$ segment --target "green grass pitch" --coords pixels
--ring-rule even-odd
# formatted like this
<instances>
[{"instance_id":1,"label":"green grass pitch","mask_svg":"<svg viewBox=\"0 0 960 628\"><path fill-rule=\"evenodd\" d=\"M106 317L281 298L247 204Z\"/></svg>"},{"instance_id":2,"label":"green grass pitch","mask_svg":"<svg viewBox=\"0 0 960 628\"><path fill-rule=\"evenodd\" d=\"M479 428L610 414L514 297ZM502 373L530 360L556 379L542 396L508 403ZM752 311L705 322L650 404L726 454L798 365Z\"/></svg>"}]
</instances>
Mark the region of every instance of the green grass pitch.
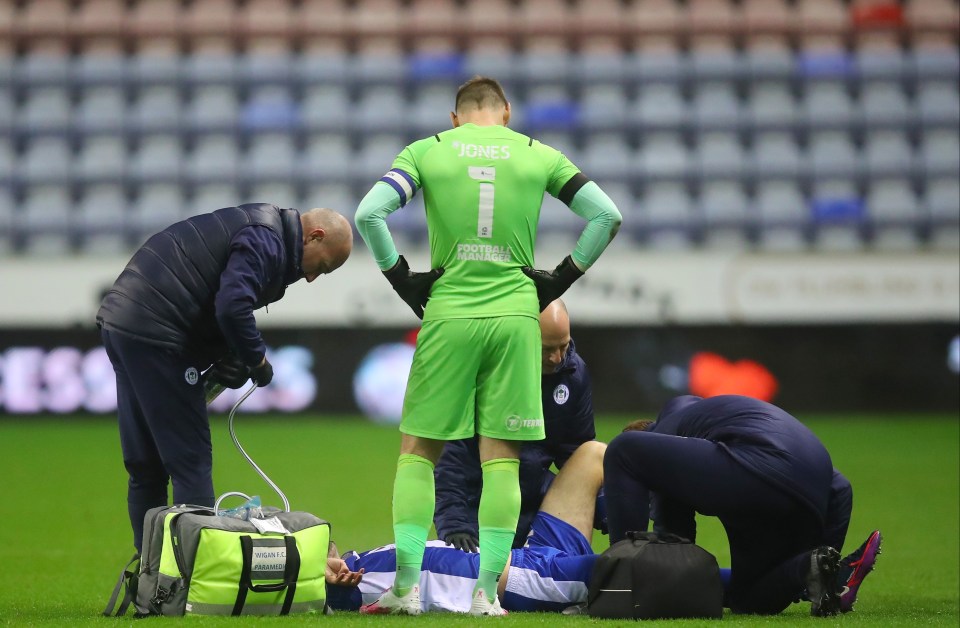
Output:
<instances>
[{"instance_id":1,"label":"green grass pitch","mask_svg":"<svg viewBox=\"0 0 960 628\"><path fill-rule=\"evenodd\" d=\"M125 509L125 478L114 421L101 418L0 420L0 466L5 483L2 494L4 514L0 523L0 625L113 625L134 620L99 617L120 568L132 552ZM829 619L809 618L809 604L795 605L776 618L747 618L725 615L724 623L751 625L854 624L883 626L960 625L960 460L957 416L925 417L856 417L818 416L804 419L830 449L836 466L852 480L856 501L845 553L856 547L874 527L884 531L884 551L876 570L864 585L855 613ZM239 438L253 458L286 491L294 509L308 510L333 522L333 535L341 549L365 549L391 541L390 498L399 437L396 429L344 417L279 418L240 415L235 423ZM224 416L213 418L216 486L220 493L233 490L262 495L267 504L280 502L231 445ZM369 618L343 612L333 617L258 618L255 623L280 625L327 623L338 626L478 624L477 618L432 614L416 618ZM627 623L543 614L516 614L493 622L515 626L611 626ZM724 534L714 520L701 520L699 542L728 565ZM609 441L627 418L608 416L598 420L598 438ZM251 619L190 618L191 625L238 625ZM606 538L598 536L593 544L598 551L606 546ZM684 621L685 625L708 625L714 622Z\"/></svg>"}]
</instances>

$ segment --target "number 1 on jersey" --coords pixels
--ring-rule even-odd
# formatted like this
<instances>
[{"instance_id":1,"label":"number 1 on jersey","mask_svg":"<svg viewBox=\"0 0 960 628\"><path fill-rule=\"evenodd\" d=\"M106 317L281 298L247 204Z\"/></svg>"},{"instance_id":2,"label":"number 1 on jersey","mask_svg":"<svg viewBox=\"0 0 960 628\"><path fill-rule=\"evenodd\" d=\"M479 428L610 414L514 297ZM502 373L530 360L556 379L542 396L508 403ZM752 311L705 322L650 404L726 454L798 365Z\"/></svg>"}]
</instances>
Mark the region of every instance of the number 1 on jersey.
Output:
<instances>
[{"instance_id":1,"label":"number 1 on jersey","mask_svg":"<svg viewBox=\"0 0 960 628\"><path fill-rule=\"evenodd\" d=\"M484 238L491 238L492 234L494 207L494 191L495 167L488 167L468 166L468 174L472 179L480 181L479 188L478 225L477 237Z\"/></svg>"}]
</instances>

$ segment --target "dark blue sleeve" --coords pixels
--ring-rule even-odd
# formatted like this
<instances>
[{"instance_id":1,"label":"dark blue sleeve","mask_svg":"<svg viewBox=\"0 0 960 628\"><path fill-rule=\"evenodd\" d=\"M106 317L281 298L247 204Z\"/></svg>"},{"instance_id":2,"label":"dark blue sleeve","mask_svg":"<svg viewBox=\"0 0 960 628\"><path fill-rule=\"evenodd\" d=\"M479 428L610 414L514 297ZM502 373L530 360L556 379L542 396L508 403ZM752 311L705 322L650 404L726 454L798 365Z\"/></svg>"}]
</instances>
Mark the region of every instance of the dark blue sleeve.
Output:
<instances>
[{"instance_id":1,"label":"dark blue sleeve","mask_svg":"<svg viewBox=\"0 0 960 628\"><path fill-rule=\"evenodd\" d=\"M230 255L220 278L220 286L215 298L215 309L218 325L231 348L247 366L255 366L262 361L266 348L257 326L253 312L260 300L262 291L278 274L282 274L285 257L284 245L280 237L269 228L260 226L250 226L239 231L231 242Z\"/></svg>"},{"instance_id":2,"label":"dark blue sleeve","mask_svg":"<svg viewBox=\"0 0 960 628\"><path fill-rule=\"evenodd\" d=\"M554 462L559 470L562 467L578 447L584 443L596 439L591 379L585 363L577 356L577 367L567 384L570 389L570 403L575 404L567 410L568 414L565 421L568 428L565 432L565 437L556 444L554 454L555 458Z\"/></svg>"},{"instance_id":3,"label":"dark blue sleeve","mask_svg":"<svg viewBox=\"0 0 960 628\"><path fill-rule=\"evenodd\" d=\"M468 532L478 537L479 529L477 516L482 483L478 442L474 438L447 442L435 467L436 504L434 520L438 538L445 539L449 534Z\"/></svg>"}]
</instances>

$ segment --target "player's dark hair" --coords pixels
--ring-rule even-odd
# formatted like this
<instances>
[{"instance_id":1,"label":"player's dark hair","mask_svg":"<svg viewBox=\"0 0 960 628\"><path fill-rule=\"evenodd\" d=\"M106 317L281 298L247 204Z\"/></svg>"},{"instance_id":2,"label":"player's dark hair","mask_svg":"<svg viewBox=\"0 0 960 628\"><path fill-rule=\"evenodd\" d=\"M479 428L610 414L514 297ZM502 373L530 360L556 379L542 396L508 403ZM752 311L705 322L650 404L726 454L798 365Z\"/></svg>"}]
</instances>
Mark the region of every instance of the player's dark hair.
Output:
<instances>
[{"instance_id":1,"label":"player's dark hair","mask_svg":"<svg viewBox=\"0 0 960 628\"><path fill-rule=\"evenodd\" d=\"M455 111L459 112L463 109L480 109L506 106L508 102L502 87L495 79L478 75L473 77L459 87L455 101Z\"/></svg>"}]
</instances>

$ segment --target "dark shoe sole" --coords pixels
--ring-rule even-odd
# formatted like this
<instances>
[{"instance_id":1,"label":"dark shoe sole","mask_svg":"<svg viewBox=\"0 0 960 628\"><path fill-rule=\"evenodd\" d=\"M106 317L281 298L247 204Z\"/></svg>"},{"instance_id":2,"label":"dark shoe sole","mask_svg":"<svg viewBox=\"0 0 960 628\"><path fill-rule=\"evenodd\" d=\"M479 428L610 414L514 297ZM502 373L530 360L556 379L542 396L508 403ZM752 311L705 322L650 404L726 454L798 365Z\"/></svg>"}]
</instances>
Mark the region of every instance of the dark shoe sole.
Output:
<instances>
[{"instance_id":1,"label":"dark shoe sole","mask_svg":"<svg viewBox=\"0 0 960 628\"><path fill-rule=\"evenodd\" d=\"M821 547L816 550L813 559L816 564L819 591L813 593L816 597L811 600L811 615L821 617L833 616L840 614L840 592L835 585L840 565L840 554L836 549L828 547Z\"/></svg>"}]
</instances>

